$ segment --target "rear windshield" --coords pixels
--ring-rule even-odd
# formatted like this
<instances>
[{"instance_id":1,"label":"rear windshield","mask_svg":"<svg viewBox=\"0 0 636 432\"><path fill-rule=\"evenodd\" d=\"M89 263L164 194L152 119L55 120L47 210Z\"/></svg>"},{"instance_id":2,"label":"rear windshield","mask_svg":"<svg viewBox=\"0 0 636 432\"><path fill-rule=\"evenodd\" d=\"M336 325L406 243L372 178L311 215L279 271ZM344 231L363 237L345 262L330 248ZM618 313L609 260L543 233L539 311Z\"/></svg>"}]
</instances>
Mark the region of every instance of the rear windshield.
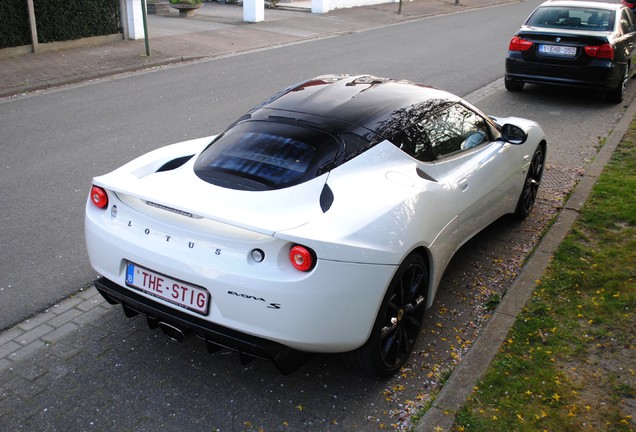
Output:
<instances>
[{"instance_id":1,"label":"rear windshield","mask_svg":"<svg viewBox=\"0 0 636 432\"><path fill-rule=\"evenodd\" d=\"M295 185L312 179L332 169L338 150L338 140L332 136L316 129L296 125L262 121L246 121L233 127L219 137L202 152L195 163L194 168L196 175L209 183L233 189L248 190L264 190L279 189Z\"/></svg>"},{"instance_id":2,"label":"rear windshield","mask_svg":"<svg viewBox=\"0 0 636 432\"><path fill-rule=\"evenodd\" d=\"M572 29L596 31L611 31L614 27L614 12L608 10L588 8L567 7L545 6L537 9L527 21L526 25L537 27L542 27Z\"/></svg>"}]
</instances>

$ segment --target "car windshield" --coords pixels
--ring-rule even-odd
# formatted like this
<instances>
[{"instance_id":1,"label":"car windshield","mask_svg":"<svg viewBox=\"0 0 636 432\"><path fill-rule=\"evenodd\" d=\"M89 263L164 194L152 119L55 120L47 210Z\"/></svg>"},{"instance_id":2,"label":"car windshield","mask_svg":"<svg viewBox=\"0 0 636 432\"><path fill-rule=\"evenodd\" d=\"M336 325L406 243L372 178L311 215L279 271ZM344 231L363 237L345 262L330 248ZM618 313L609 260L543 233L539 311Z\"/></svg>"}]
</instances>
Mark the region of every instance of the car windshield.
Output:
<instances>
[{"instance_id":1,"label":"car windshield","mask_svg":"<svg viewBox=\"0 0 636 432\"><path fill-rule=\"evenodd\" d=\"M611 31L614 27L614 15L613 11L600 9L554 6L539 7L530 17L526 23L527 26L567 29L598 31Z\"/></svg>"},{"instance_id":2,"label":"car windshield","mask_svg":"<svg viewBox=\"0 0 636 432\"><path fill-rule=\"evenodd\" d=\"M248 121L237 124L221 135L204 150L195 162L194 169L197 176L210 183L232 189L249 190L264 190L279 189L295 185L312 179L332 169L334 160L338 152L338 141L333 136L313 128L281 123L262 121Z\"/></svg>"}]
</instances>

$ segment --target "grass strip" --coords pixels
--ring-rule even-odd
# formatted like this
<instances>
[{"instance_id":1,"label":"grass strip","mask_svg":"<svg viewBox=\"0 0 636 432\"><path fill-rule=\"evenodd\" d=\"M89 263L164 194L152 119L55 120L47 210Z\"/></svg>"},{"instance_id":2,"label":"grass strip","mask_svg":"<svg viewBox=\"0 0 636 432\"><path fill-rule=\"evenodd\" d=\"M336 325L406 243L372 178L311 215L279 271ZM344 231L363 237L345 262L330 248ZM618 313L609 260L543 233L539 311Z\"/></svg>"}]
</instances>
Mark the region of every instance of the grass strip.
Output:
<instances>
[{"instance_id":1,"label":"grass strip","mask_svg":"<svg viewBox=\"0 0 636 432\"><path fill-rule=\"evenodd\" d=\"M558 249L545 276L539 281L530 300L516 321L499 353L463 408L456 417L455 431L538 431L559 432L593 430L598 431L636 431L636 391L636 233L636 119L596 184L574 227Z\"/></svg>"}]
</instances>

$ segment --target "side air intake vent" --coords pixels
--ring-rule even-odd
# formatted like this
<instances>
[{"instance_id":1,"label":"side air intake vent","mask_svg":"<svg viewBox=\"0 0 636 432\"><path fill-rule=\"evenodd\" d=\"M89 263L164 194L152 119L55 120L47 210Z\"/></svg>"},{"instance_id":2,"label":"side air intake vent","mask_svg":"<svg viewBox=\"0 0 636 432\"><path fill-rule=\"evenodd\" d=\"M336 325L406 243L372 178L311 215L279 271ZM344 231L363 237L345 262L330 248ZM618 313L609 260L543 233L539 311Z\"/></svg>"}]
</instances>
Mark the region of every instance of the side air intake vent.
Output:
<instances>
[{"instance_id":1,"label":"side air intake vent","mask_svg":"<svg viewBox=\"0 0 636 432\"><path fill-rule=\"evenodd\" d=\"M187 155L189 156L185 156L174 159L168 162L167 162L159 168L156 172L161 172L173 170L180 167L193 157L195 155Z\"/></svg>"},{"instance_id":2,"label":"side air intake vent","mask_svg":"<svg viewBox=\"0 0 636 432\"><path fill-rule=\"evenodd\" d=\"M320 196L320 205L323 212L324 213L326 213L329 209L333 203L334 199L334 196L332 191L329 187L329 186L325 184L325 185Z\"/></svg>"}]
</instances>

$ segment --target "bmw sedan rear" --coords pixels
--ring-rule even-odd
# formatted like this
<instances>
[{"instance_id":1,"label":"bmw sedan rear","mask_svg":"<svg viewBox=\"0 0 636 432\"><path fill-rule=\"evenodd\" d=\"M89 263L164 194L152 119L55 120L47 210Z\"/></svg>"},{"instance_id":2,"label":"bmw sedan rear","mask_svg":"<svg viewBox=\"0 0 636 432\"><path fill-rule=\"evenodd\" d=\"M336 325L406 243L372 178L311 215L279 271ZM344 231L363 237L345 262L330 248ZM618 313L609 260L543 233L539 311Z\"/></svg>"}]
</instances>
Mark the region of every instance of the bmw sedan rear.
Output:
<instances>
[{"instance_id":1,"label":"bmw sedan rear","mask_svg":"<svg viewBox=\"0 0 636 432\"><path fill-rule=\"evenodd\" d=\"M611 102L619 103L623 100L626 84L634 72L635 57L636 21L632 12L625 6L618 3L609 3L578 1L557 1L546 1L536 9L510 41L506 62L505 86L510 91L521 91L525 83L547 84L597 89L604 91Z\"/></svg>"}]
</instances>

